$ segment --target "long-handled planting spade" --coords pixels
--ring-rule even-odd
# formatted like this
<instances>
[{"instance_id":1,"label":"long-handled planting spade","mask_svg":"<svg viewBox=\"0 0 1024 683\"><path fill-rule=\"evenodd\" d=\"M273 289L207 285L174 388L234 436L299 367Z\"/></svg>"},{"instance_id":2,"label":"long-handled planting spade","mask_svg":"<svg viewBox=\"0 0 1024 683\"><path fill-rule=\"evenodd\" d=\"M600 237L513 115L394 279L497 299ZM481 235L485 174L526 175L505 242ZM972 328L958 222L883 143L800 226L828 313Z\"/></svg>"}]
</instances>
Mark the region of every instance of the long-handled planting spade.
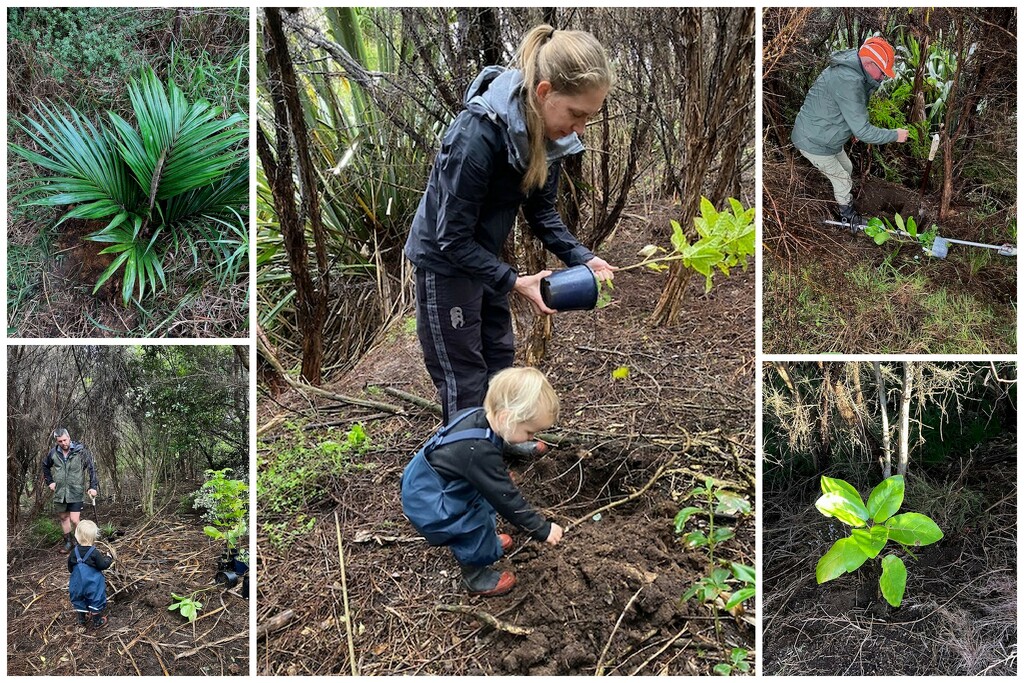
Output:
<instances>
[{"instance_id":1,"label":"long-handled planting spade","mask_svg":"<svg viewBox=\"0 0 1024 683\"><path fill-rule=\"evenodd\" d=\"M948 253L949 245L954 244L987 249L996 251L1000 256L1015 257L1017 253L1017 247L1011 244L1004 244L1000 245L980 243L950 238L944 238L936 235L930 251L926 249L931 256L941 259L945 259ZM867 222L852 226L848 223L832 220L824 220L823 224L827 225L845 228L855 232L862 231L869 227ZM916 236L904 230L894 228L889 230L903 237L907 237L917 240Z\"/></svg>"}]
</instances>

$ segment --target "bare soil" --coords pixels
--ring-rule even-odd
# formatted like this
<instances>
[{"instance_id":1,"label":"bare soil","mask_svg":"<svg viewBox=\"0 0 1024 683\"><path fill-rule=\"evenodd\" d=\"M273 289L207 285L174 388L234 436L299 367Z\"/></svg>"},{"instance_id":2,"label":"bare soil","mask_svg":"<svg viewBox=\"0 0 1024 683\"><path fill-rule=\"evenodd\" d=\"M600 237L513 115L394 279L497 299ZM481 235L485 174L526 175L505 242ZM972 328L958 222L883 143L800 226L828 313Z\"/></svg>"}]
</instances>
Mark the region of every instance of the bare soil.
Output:
<instances>
[{"instance_id":1,"label":"bare soil","mask_svg":"<svg viewBox=\"0 0 1024 683\"><path fill-rule=\"evenodd\" d=\"M892 609L877 593L877 579L864 567L856 573L817 586L814 566L835 540L849 531L819 514L813 506L817 493L810 484L799 490L767 492L764 534L764 675L856 675L919 676L1014 675L1016 671L1016 464L1006 462L974 470L968 476L951 470L929 476L964 476L963 489L983 494L982 513L954 527L939 519L946 536L939 543L914 551L918 559L906 558L908 573L906 593L901 607ZM906 510L919 510L924 501L907 500ZM950 510L962 503L951 497L940 505Z\"/></svg>"},{"instance_id":2,"label":"bare soil","mask_svg":"<svg viewBox=\"0 0 1024 683\"><path fill-rule=\"evenodd\" d=\"M80 627L68 597L67 555L62 542L47 548L32 547L13 535L8 545L7 672L11 675L79 676L248 675L249 604L240 594L241 585L230 591L214 583L220 547L202 533L203 522L196 516L159 515L145 522L140 510L104 509L101 503L99 524L113 523L118 530L113 539L102 539L97 547L109 555L112 547L118 559L106 573L109 623L104 628ZM192 624L169 609L172 592L182 595L196 594L203 606ZM95 512L87 507L82 518L94 519Z\"/></svg>"},{"instance_id":3,"label":"bare soil","mask_svg":"<svg viewBox=\"0 0 1024 683\"><path fill-rule=\"evenodd\" d=\"M672 329L653 329L646 324L665 277L631 270L617 275L613 304L594 312L557 314L545 357L539 364L559 393L562 404L557 447L538 461L511 463L511 472L528 500L561 525L573 524L557 548L531 542L511 528L517 546L497 567L515 572L519 584L507 597L469 599L459 587L458 568L447 549L428 547L402 516L397 480L412 454L439 423L435 413L403 403L404 415L323 403L314 406L292 393L260 402L261 425L280 415L298 424L333 422L342 430L360 420L375 444L358 471L336 479L336 484L305 512L316 520L312 530L288 548L271 546L261 527L258 624L292 609L295 617L259 641L259 674L349 673L337 532L345 551L345 575L357 665L362 674L582 675L595 673L706 674L736 646L754 651L753 614L717 612L722 636L716 635L714 611L694 601L680 602L679 597L709 569L706 554L681 546L671 524L690 490L708 475L754 501L754 273L752 269L719 280L705 297L702 277L692 281L681 323ZM329 388L340 393L396 401L372 387L393 387L436 401L414 333L396 330ZM670 206L645 219L627 218L602 256L615 265L639 261L636 251L649 242L665 242ZM733 524L737 534L715 553L723 559L754 565L754 520L744 517ZM289 434L277 427L264 434L260 457L273 457L272 445ZM634 494L636 498L594 517L594 511ZM629 378L613 381L610 373L619 366L629 366ZM260 521L281 521L261 502ZM525 355L525 334L519 329L520 355Z\"/></svg>"}]
</instances>

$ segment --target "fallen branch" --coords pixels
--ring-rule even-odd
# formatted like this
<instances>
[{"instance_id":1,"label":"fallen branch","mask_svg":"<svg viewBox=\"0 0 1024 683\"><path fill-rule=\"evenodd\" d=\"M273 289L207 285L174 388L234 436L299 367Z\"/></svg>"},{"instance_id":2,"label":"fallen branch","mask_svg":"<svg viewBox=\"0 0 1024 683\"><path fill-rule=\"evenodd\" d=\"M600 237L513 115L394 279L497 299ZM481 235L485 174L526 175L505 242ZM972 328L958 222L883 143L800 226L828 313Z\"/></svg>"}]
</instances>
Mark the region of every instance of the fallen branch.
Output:
<instances>
[{"instance_id":1,"label":"fallen branch","mask_svg":"<svg viewBox=\"0 0 1024 683\"><path fill-rule=\"evenodd\" d=\"M342 592L346 629L351 670L353 676L359 676L358 666L355 656L351 614L349 607L344 559L339 517L337 511L335 511L335 519L341 577Z\"/></svg>"},{"instance_id":2,"label":"fallen branch","mask_svg":"<svg viewBox=\"0 0 1024 683\"><path fill-rule=\"evenodd\" d=\"M384 386L368 385L371 387L375 386L390 395L401 399L439 415L443 414L440 404L410 393L388 386Z\"/></svg>"},{"instance_id":3,"label":"fallen branch","mask_svg":"<svg viewBox=\"0 0 1024 683\"><path fill-rule=\"evenodd\" d=\"M604 676L604 660L614 637L618 630L627 612L640 593L646 586L641 586L632 596L626 604L614 626L612 631L600 656L597 665L595 676Z\"/></svg>"},{"instance_id":4,"label":"fallen branch","mask_svg":"<svg viewBox=\"0 0 1024 683\"><path fill-rule=\"evenodd\" d=\"M649 657L638 667L633 671L632 676L636 676L648 665L656 659L677 641L681 638L684 633L688 630L690 624L687 624L674 636L669 639L662 647Z\"/></svg>"},{"instance_id":5,"label":"fallen branch","mask_svg":"<svg viewBox=\"0 0 1024 683\"><path fill-rule=\"evenodd\" d=\"M442 604L437 606L438 610L471 616L491 627L511 634L525 636L533 633L533 628L514 625L500 620L490 614L467 605L456 605Z\"/></svg>"},{"instance_id":6,"label":"fallen branch","mask_svg":"<svg viewBox=\"0 0 1024 683\"><path fill-rule=\"evenodd\" d=\"M220 639L214 642L208 643L184 652L179 653L174 656L174 661L188 657L198 653L206 649L213 647L245 637L248 637L248 630L247 630L240 633Z\"/></svg>"},{"instance_id":7,"label":"fallen branch","mask_svg":"<svg viewBox=\"0 0 1024 683\"><path fill-rule=\"evenodd\" d=\"M274 631L281 629L294 619L295 615L294 610L289 609L276 615L268 620L262 625L258 626L256 634L258 639L263 637Z\"/></svg>"},{"instance_id":8,"label":"fallen branch","mask_svg":"<svg viewBox=\"0 0 1024 683\"><path fill-rule=\"evenodd\" d=\"M262 330L258 330L257 343L260 352L281 376L288 385L301 392L312 394L348 404L371 408L393 414L406 414L401 407L380 402L348 396L328 391L291 378L274 355L264 337Z\"/></svg>"},{"instance_id":9,"label":"fallen branch","mask_svg":"<svg viewBox=\"0 0 1024 683\"><path fill-rule=\"evenodd\" d=\"M663 464L660 466L653 476L643 487L631 494L625 497L594 510L568 523L565 528L566 531L580 524L596 515L619 506L636 499L642 495L656 483L663 475L667 469L672 466L681 454L687 451L691 441L687 434L687 444L682 448L674 452L672 456Z\"/></svg>"}]
</instances>

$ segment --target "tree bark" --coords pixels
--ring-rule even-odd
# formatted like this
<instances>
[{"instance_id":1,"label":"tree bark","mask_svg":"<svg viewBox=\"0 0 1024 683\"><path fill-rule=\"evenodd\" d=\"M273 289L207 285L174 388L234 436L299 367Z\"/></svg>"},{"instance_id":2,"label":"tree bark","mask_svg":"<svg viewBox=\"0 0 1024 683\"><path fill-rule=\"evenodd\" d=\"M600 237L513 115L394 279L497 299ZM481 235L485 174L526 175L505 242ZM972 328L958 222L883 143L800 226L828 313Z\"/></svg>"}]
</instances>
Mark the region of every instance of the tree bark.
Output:
<instances>
[{"instance_id":1,"label":"tree bark","mask_svg":"<svg viewBox=\"0 0 1024 683\"><path fill-rule=\"evenodd\" d=\"M899 447L899 458L897 474L906 477L909 461L909 423L910 407L913 385L913 375L915 371L914 363L907 360L904 364L904 374L900 410Z\"/></svg>"},{"instance_id":2,"label":"tree bark","mask_svg":"<svg viewBox=\"0 0 1024 683\"><path fill-rule=\"evenodd\" d=\"M886 391L879 361L873 361L872 364L875 374L881 420L882 438L882 456L880 460L883 474L883 479L890 477L892 472L892 466L890 436Z\"/></svg>"},{"instance_id":3,"label":"tree bark","mask_svg":"<svg viewBox=\"0 0 1024 683\"><path fill-rule=\"evenodd\" d=\"M311 384L318 385L322 382L322 367L323 357L322 332L327 310L327 262L318 202L315 189L315 176L308 152L306 127L299 103L295 75L283 30L280 10L266 7L265 50L269 75L268 81L274 112L276 159L271 153L269 142L259 126L257 130L257 150L272 190L274 203L296 293L295 304L297 322L302 338L302 377ZM296 150L304 151L298 162L303 207L312 225L319 272L316 284L309 270L305 222L296 210L296 198L293 175L291 139L296 141Z\"/></svg>"}]
</instances>

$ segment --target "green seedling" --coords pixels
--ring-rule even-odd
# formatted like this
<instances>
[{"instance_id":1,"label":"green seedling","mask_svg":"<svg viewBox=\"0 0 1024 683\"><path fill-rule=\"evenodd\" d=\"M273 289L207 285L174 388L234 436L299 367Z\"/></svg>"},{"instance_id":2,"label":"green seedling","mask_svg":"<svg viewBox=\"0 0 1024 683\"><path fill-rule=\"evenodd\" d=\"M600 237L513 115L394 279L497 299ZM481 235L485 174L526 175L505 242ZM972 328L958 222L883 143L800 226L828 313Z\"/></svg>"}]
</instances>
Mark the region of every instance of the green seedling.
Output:
<instances>
[{"instance_id":1,"label":"green seedling","mask_svg":"<svg viewBox=\"0 0 1024 683\"><path fill-rule=\"evenodd\" d=\"M202 603L194 599L194 596L181 596L172 592L171 594L173 599L172 603L168 608L169 611L178 611L183 616L187 618L189 622L195 621L199 610L203 607Z\"/></svg>"},{"instance_id":2,"label":"green seedling","mask_svg":"<svg viewBox=\"0 0 1024 683\"><path fill-rule=\"evenodd\" d=\"M695 529L683 535L682 539L685 545L690 548L707 547L712 564L714 564L714 551L717 545L730 539L734 536L733 530L728 527L715 525L715 514L723 515L750 514L750 503L740 496L715 485L714 480L708 476L705 480L704 486L695 488L691 491L690 496L694 501L703 503L705 507L687 507L680 510L674 520L676 534L681 534L690 518L701 513L707 514L708 531Z\"/></svg>"},{"instance_id":3,"label":"green seedling","mask_svg":"<svg viewBox=\"0 0 1024 683\"><path fill-rule=\"evenodd\" d=\"M907 233L920 244L925 251L931 253L937 234L937 226L933 224L928 230L921 232L913 216L908 216L904 219L900 214L895 214L893 221L883 218L874 217L868 220L864 232L875 241L876 245L882 245L891 238L900 237L900 231Z\"/></svg>"},{"instance_id":4,"label":"green seedling","mask_svg":"<svg viewBox=\"0 0 1024 683\"><path fill-rule=\"evenodd\" d=\"M868 560L878 558L889 540L897 543L907 555L916 559L911 549L932 544L943 538L943 533L934 521L925 515L911 512L895 515L903 503L905 486L903 476L897 475L886 479L873 489L865 505L856 489L846 481L824 477L820 478L823 494L814 505L824 516L834 518L852 528L851 535L837 540L816 565L816 583L821 584L848 573L853 573ZM881 568L880 589L885 600L895 608L901 605L906 585L907 571L903 560L895 554L889 554L880 560Z\"/></svg>"},{"instance_id":5,"label":"green seedling","mask_svg":"<svg viewBox=\"0 0 1024 683\"><path fill-rule=\"evenodd\" d=\"M730 661L725 663L719 663L712 669L716 675L729 676L734 670L743 673L748 673L750 670L750 664L747 660L749 653L746 649L740 648L733 648L730 653Z\"/></svg>"}]
</instances>

